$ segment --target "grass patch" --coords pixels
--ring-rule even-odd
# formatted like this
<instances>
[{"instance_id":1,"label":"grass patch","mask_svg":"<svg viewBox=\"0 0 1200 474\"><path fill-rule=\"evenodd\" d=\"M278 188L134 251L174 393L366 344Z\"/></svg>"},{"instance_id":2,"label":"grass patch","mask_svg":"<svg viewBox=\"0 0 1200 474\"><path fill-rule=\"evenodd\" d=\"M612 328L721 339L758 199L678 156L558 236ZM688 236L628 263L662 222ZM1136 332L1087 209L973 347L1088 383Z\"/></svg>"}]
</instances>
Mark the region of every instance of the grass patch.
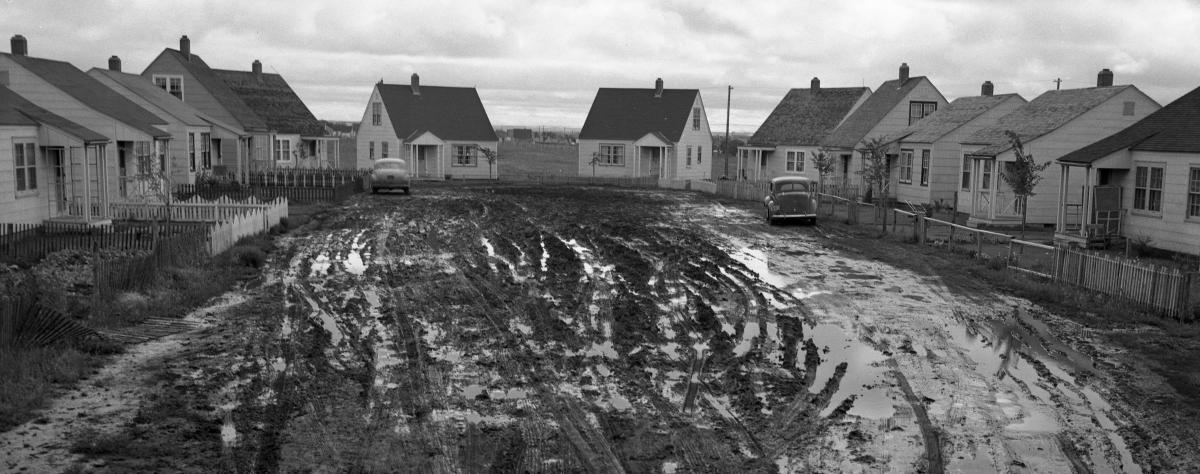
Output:
<instances>
[{"instance_id":1,"label":"grass patch","mask_svg":"<svg viewBox=\"0 0 1200 474\"><path fill-rule=\"evenodd\" d=\"M5 431L33 418L35 411L45 407L59 386L73 383L88 375L99 365L100 359L79 348L68 347L18 348L0 348L0 431Z\"/></svg>"}]
</instances>

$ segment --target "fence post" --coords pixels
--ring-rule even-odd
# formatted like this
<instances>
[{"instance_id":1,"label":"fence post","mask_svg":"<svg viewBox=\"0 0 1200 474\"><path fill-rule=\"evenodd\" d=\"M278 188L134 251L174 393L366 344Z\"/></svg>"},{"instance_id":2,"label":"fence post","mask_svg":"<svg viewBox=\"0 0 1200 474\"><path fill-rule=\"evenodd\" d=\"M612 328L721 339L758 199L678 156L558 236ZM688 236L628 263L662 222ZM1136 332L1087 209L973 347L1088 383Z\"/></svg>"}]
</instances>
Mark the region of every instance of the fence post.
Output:
<instances>
[{"instance_id":1,"label":"fence post","mask_svg":"<svg viewBox=\"0 0 1200 474\"><path fill-rule=\"evenodd\" d=\"M976 254L976 258L983 258L982 247L982 232L977 231L975 232Z\"/></svg>"}]
</instances>

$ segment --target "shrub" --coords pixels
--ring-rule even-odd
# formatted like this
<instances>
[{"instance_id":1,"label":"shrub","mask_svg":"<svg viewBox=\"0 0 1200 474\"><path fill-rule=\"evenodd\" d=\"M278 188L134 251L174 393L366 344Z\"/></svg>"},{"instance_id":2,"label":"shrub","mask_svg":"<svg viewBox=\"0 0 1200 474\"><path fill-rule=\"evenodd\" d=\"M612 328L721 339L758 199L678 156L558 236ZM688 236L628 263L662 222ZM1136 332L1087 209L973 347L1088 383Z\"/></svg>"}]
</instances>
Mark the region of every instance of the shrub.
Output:
<instances>
[{"instance_id":1,"label":"shrub","mask_svg":"<svg viewBox=\"0 0 1200 474\"><path fill-rule=\"evenodd\" d=\"M259 268L266 262L266 253L259 247L251 245L240 245L231 250L235 260L239 264L246 267Z\"/></svg>"}]
</instances>

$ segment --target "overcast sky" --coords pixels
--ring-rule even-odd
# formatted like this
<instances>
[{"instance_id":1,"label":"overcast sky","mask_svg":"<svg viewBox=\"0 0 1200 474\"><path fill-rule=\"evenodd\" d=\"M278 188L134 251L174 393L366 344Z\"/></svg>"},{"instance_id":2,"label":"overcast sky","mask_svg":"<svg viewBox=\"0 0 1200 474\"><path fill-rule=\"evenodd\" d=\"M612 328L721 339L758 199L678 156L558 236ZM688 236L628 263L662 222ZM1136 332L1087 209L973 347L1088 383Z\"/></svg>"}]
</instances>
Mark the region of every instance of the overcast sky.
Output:
<instances>
[{"instance_id":1,"label":"overcast sky","mask_svg":"<svg viewBox=\"0 0 1200 474\"><path fill-rule=\"evenodd\" d=\"M877 85L896 76L900 62L908 62L913 76L927 75L948 99L978 94L983 80L993 81L997 93L1018 92L1028 99L1055 87L1053 80L1061 77L1063 89L1093 86L1099 69L1112 68L1116 84L1134 84L1164 105L1200 84L1200 0L995 0L768 1L498 0L425 2L288 0L284 1L88 1L0 0L0 32L26 36L31 56L69 61L83 70L105 66L109 55L120 55L126 72L141 72L164 47L177 48L180 35L189 35L193 51L215 68L248 70L253 59L262 60L265 70L282 74L319 119L360 120L375 82L406 83L415 71L425 85L476 86L494 124L580 128L598 87L652 87L655 77L663 77L667 88L700 88L714 133L725 129L726 85L733 85L731 129L753 133L789 88L806 87L815 75L825 87Z\"/></svg>"}]
</instances>

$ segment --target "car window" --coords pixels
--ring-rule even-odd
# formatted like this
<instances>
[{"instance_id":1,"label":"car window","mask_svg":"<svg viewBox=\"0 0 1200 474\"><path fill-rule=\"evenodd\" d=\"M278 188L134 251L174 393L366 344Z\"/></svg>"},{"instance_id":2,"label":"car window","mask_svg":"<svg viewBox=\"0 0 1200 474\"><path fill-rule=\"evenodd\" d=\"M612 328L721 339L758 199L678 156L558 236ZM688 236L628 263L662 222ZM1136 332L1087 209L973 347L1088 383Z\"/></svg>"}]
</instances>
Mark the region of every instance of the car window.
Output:
<instances>
[{"instance_id":1,"label":"car window","mask_svg":"<svg viewBox=\"0 0 1200 474\"><path fill-rule=\"evenodd\" d=\"M808 187L807 183L782 183L777 185L776 192L784 193L789 192L808 192Z\"/></svg>"},{"instance_id":2,"label":"car window","mask_svg":"<svg viewBox=\"0 0 1200 474\"><path fill-rule=\"evenodd\" d=\"M374 168L378 170L387 169L394 169L398 170L403 169L403 162L387 161L382 161L375 164Z\"/></svg>"}]
</instances>

